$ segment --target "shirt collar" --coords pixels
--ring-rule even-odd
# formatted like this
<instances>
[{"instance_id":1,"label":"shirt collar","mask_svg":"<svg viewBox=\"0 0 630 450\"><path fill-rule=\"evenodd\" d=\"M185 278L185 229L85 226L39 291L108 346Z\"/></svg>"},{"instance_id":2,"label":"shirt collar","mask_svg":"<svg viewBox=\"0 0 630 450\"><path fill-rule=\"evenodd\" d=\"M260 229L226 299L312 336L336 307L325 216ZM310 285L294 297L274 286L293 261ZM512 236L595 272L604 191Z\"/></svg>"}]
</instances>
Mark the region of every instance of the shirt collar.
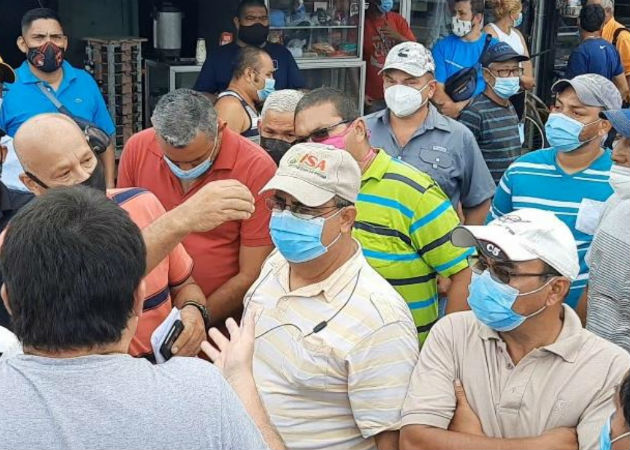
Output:
<instances>
[{"instance_id":1,"label":"shirt collar","mask_svg":"<svg viewBox=\"0 0 630 450\"><path fill-rule=\"evenodd\" d=\"M294 297L316 297L321 294L326 302L330 303L339 297L338 295L357 274L363 265L363 257L360 244L353 238L356 245L357 249L353 256L326 279L320 282L313 284L291 291L289 287L289 278L290 264L281 256L273 263L273 269L276 277L287 296Z\"/></svg>"},{"instance_id":2,"label":"shirt collar","mask_svg":"<svg viewBox=\"0 0 630 450\"><path fill-rule=\"evenodd\" d=\"M234 167L236 162L237 150L240 145L239 138L240 136L225 126L222 133L221 142L219 152L212 166L212 170L232 170Z\"/></svg>"},{"instance_id":3,"label":"shirt collar","mask_svg":"<svg viewBox=\"0 0 630 450\"><path fill-rule=\"evenodd\" d=\"M362 176L362 182L366 181L373 178L379 180L381 180L386 173L392 158L391 156L386 153L383 149L374 149L377 153L376 157L370 165Z\"/></svg>"},{"instance_id":4,"label":"shirt collar","mask_svg":"<svg viewBox=\"0 0 630 450\"><path fill-rule=\"evenodd\" d=\"M540 348L540 350L552 353L562 358L567 362L571 363L575 361L583 344L581 337L583 328L579 318L572 308L563 304L564 319L561 331L554 343ZM495 340L502 340L499 334L494 330L479 322L480 327L479 332L479 336L484 340L494 339Z\"/></svg>"},{"instance_id":5,"label":"shirt collar","mask_svg":"<svg viewBox=\"0 0 630 450\"><path fill-rule=\"evenodd\" d=\"M19 81L24 84L34 84L43 81L35 76L31 70L28 62L24 61L21 65L16 71L18 76ZM66 61L64 60L62 64L63 76L62 85L69 83L77 78L77 69L76 69Z\"/></svg>"},{"instance_id":6,"label":"shirt collar","mask_svg":"<svg viewBox=\"0 0 630 450\"><path fill-rule=\"evenodd\" d=\"M419 128L414 134L411 139L428 131L436 128L447 132L451 131L450 125L447 118L441 114L433 104L429 102L429 111L425 120ZM390 119L389 115L391 110L385 109L375 114L378 119L382 120L384 124L391 128Z\"/></svg>"}]
</instances>

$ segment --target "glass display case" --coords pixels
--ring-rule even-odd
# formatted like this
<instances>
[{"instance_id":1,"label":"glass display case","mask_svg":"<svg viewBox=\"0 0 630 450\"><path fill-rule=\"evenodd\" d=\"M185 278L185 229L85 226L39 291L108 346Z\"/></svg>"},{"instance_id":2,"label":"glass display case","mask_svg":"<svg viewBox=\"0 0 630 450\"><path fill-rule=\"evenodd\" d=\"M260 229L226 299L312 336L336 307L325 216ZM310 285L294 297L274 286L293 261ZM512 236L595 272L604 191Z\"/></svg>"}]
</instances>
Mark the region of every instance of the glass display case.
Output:
<instances>
[{"instance_id":1,"label":"glass display case","mask_svg":"<svg viewBox=\"0 0 630 450\"><path fill-rule=\"evenodd\" d=\"M451 13L448 0L403 0L402 13L408 21L417 41L429 48L441 37L450 34Z\"/></svg>"},{"instance_id":2,"label":"glass display case","mask_svg":"<svg viewBox=\"0 0 630 450\"><path fill-rule=\"evenodd\" d=\"M312 60L321 59L361 59L364 16L364 0L266 0L269 11L270 32L268 40L285 45L292 54L296 60L308 59Z\"/></svg>"}]
</instances>

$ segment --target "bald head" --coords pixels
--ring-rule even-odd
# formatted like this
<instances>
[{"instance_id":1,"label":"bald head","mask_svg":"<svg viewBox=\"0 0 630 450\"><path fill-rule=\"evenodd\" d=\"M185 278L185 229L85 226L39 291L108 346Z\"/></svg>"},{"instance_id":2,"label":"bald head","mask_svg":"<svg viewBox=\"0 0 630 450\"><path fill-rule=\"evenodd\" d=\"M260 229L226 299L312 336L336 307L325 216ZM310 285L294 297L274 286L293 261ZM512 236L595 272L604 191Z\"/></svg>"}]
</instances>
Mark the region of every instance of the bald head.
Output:
<instances>
[{"instance_id":1,"label":"bald head","mask_svg":"<svg viewBox=\"0 0 630 450\"><path fill-rule=\"evenodd\" d=\"M25 173L20 176L22 182L36 195L43 192L43 184L49 187L62 186L71 186L82 182L88 179L98 164L97 158L89 145L83 132L71 118L62 114L51 113L36 116L26 121L18 130L14 138L14 147Z\"/></svg>"}]
</instances>

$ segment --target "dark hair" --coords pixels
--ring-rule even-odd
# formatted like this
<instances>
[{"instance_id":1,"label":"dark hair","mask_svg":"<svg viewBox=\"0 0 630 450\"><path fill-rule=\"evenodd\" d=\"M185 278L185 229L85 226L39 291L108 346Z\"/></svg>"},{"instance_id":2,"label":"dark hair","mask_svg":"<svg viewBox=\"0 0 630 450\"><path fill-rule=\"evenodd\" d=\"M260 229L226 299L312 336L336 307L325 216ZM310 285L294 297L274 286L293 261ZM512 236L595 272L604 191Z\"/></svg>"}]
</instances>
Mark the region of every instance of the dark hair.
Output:
<instances>
[{"instance_id":1,"label":"dark hair","mask_svg":"<svg viewBox=\"0 0 630 450\"><path fill-rule=\"evenodd\" d=\"M473 14L475 15L480 14L484 14L485 10L485 0L455 0L455 4L463 2L467 2L471 4L471 9Z\"/></svg>"},{"instance_id":2,"label":"dark hair","mask_svg":"<svg viewBox=\"0 0 630 450\"><path fill-rule=\"evenodd\" d=\"M590 4L583 6L580 12L579 19L580 27L584 30L588 32L594 32L599 31L602 27L604 23L605 17L605 10L601 5L597 4Z\"/></svg>"},{"instance_id":3,"label":"dark hair","mask_svg":"<svg viewBox=\"0 0 630 450\"><path fill-rule=\"evenodd\" d=\"M343 208L347 207L352 206L355 204L350 201L345 199L338 196L335 196L333 199L337 208Z\"/></svg>"},{"instance_id":4,"label":"dark hair","mask_svg":"<svg viewBox=\"0 0 630 450\"><path fill-rule=\"evenodd\" d=\"M624 421L626 425L630 426L630 373L627 373L620 385L619 388L620 405L623 412L624 417Z\"/></svg>"},{"instance_id":5,"label":"dark hair","mask_svg":"<svg viewBox=\"0 0 630 450\"><path fill-rule=\"evenodd\" d=\"M359 117L359 112L356 104L352 98L342 91L338 89L329 87L322 87L313 90L305 94L296 106L295 117L301 112L306 109L323 104L329 103L333 105L336 111L343 121L350 121Z\"/></svg>"},{"instance_id":6,"label":"dark hair","mask_svg":"<svg viewBox=\"0 0 630 450\"><path fill-rule=\"evenodd\" d=\"M0 255L0 269L4 277L12 319L13 330L24 345L46 351L56 351L86 348L118 342L133 312L134 294L145 272L146 248L140 231L125 211L99 191L82 186L53 189L32 201L15 215L10 223Z\"/></svg>"},{"instance_id":7,"label":"dark hair","mask_svg":"<svg viewBox=\"0 0 630 450\"><path fill-rule=\"evenodd\" d=\"M268 11L266 5L260 0L242 0L238 5L235 17L241 19L246 9L250 7L261 7L265 8L266 11Z\"/></svg>"},{"instance_id":8,"label":"dark hair","mask_svg":"<svg viewBox=\"0 0 630 450\"><path fill-rule=\"evenodd\" d=\"M250 46L246 46L240 49L234 64L233 74L233 78L237 79L243 76L247 68L252 68L256 70L259 70L261 63L260 57L266 53L266 51L260 48Z\"/></svg>"},{"instance_id":9,"label":"dark hair","mask_svg":"<svg viewBox=\"0 0 630 450\"><path fill-rule=\"evenodd\" d=\"M562 276L558 271L545 261L541 261L543 262L543 272L547 275L544 275L548 278Z\"/></svg>"},{"instance_id":10,"label":"dark hair","mask_svg":"<svg viewBox=\"0 0 630 450\"><path fill-rule=\"evenodd\" d=\"M55 20L63 27L61 21L57 12L52 9L48 8L36 8L30 10L26 12L22 18L21 22L21 26L22 34L26 34L26 33L34 21L42 19L50 19Z\"/></svg>"}]
</instances>

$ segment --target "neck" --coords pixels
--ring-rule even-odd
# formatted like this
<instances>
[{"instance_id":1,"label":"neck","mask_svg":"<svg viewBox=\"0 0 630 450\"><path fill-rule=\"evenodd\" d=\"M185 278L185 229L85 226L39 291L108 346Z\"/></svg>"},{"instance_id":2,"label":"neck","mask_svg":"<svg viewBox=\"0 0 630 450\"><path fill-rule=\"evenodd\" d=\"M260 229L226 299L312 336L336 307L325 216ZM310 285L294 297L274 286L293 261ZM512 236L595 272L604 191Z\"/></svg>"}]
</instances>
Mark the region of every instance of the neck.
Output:
<instances>
[{"instance_id":1,"label":"neck","mask_svg":"<svg viewBox=\"0 0 630 450\"><path fill-rule=\"evenodd\" d=\"M95 355L126 354L128 351L130 339L127 340L123 338L118 342L111 344L86 348L73 349L56 351L51 351L41 350L34 347L25 346L23 350L25 354L43 357L60 359L81 357Z\"/></svg>"},{"instance_id":2,"label":"neck","mask_svg":"<svg viewBox=\"0 0 630 450\"><path fill-rule=\"evenodd\" d=\"M560 309L553 307L541 313L537 316L527 320L514 331L499 333L505 342L512 361L516 364L532 351L538 348L550 345L556 341L562 329L564 317L564 313L561 304Z\"/></svg>"},{"instance_id":3,"label":"neck","mask_svg":"<svg viewBox=\"0 0 630 450\"><path fill-rule=\"evenodd\" d=\"M404 147L408 142L413 134L423 125L427 118L429 113L429 106L428 104L418 110L419 111L410 116L402 118L395 116L393 113L389 112L389 118L392 129L400 147Z\"/></svg>"},{"instance_id":4,"label":"neck","mask_svg":"<svg viewBox=\"0 0 630 450\"><path fill-rule=\"evenodd\" d=\"M478 26L474 26L470 33L463 37L462 40L466 41L471 42L477 41L481 36L481 30Z\"/></svg>"},{"instance_id":5,"label":"neck","mask_svg":"<svg viewBox=\"0 0 630 450\"><path fill-rule=\"evenodd\" d=\"M228 86L228 90L231 90L237 93L251 106L255 109L256 108L255 103L255 99L248 93L248 89L247 82L243 80L235 80L230 82Z\"/></svg>"},{"instance_id":6,"label":"neck","mask_svg":"<svg viewBox=\"0 0 630 450\"><path fill-rule=\"evenodd\" d=\"M354 240L348 235L342 237L322 256L314 260L305 263L297 264L290 263L290 288L292 291L302 287L318 283L323 281L330 277L340 267L344 264L354 255L357 250L357 246Z\"/></svg>"},{"instance_id":7,"label":"neck","mask_svg":"<svg viewBox=\"0 0 630 450\"><path fill-rule=\"evenodd\" d=\"M509 106L510 102L510 100L509 99L505 99L497 95L496 93L488 83L486 80L486 87L484 91L484 94L488 97L494 102L500 105L505 107Z\"/></svg>"},{"instance_id":8,"label":"neck","mask_svg":"<svg viewBox=\"0 0 630 450\"><path fill-rule=\"evenodd\" d=\"M351 152L352 155L357 162L361 170L362 174L366 172L374 160L376 153L372 148L369 143L370 142L366 142L360 147L359 151L355 151Z\"/></svg>"},{"instance_id":9,"label":"neck","mask_svg":"<svg viewBox=\"0 0 630 450\"><path fill-rule=\"evenodd\" d=\"M29 62L28 64L31 71L35 77L42 81L46 82L51 85L56 85L60 83L63 77L63 68L61 67L53 72L44 72L40 70L35 67Z\"/></svg>"},{"instance_id":10,"label":"neck","mask_svg":"<svg viewBox=\"0 0 630 450\"><path fill-rule=\"evenodd\" d=\"M513 23L514 23L509 15L507 16L502 18L496 21L495 24L500 29L506 34L510 34L510 32L513 27Z\"/></svg>"},{"instance_id":11,"label":"neck","mask_svg":"<svg viewBox=\"0 0 630 450\"><path fill-rule=\"evenodd\" d=\"M593 39L599 38L601 36L600 33L601 32L582 32L582 40Z\"/></svg>"},{"instance_id":12,"label":"neck","mask_svg":"<svg viewBox=\"0 0 630 450\"><path fill-rule=\"evenodd\" d=\"M582 147L570 152L565 153L559 152L557 154L557 163L568 173L575 173L583 170L587 168L598 158L602 155L604 151L600 146L600 140L597 138Z\"/></svg>"},{"instance_id":13,"label":"neck","mask_svg":"<svg viewBox=\"0 0 630 450\"><path fill-rule=\"evenodd\" d=\"M251 44L248 44L238 38L236 40L236 44L240 47L245 47L252 46ZM254 46L255 47L262 48L265 46L266 42L266 41L264 42L258 46Z\"/></svg>"},{"instance_id":14,"label":"neck","mask_svg":"<svg viewBox=\"0 0 630 450\"><path fill-rule=\"evenodd\" d=\"M613 15L606 14L604 24L608 24L607 23L614 18Z\"/></svg>"}]
</instances>

